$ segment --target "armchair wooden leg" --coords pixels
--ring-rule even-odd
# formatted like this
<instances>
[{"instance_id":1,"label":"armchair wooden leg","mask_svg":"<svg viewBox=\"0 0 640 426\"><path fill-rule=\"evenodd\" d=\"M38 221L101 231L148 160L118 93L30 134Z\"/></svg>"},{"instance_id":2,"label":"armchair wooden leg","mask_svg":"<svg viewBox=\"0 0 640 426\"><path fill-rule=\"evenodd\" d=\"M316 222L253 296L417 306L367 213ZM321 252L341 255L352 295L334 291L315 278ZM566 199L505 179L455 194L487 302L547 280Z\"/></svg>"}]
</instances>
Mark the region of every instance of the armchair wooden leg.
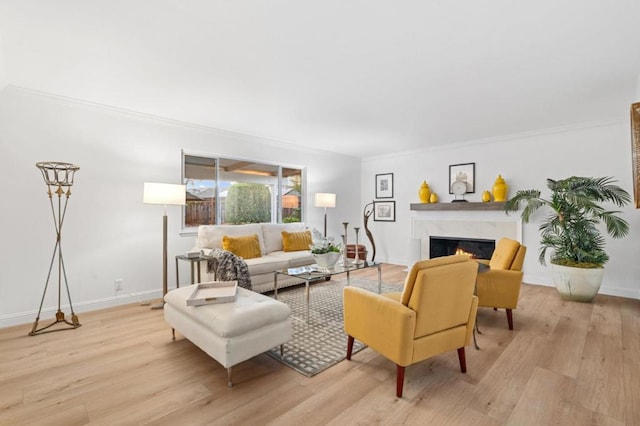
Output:
<instances>
[{"instance_id":1,"label":"armchair wooden leg","mask_svg":"<svg viewBox=\"0 0 640 426\"><path fill-rule=\"evenodd\" d=\"M465 348L463 347L457 349L461 372L466 373L466 367Z\"/></svg>"},{"instance_id":2,"label":"armchair wooden leg","mask_svg":"<svg viewBox=\"0 0 640 426\"><path fill-rule=\"evenodd\" d=\"M354 338L352 336L348 335L347 350L347 354L346 358L347 360L351 360L353 346L354 342Z\"/></svg>"},{"instance_id":3,"label":"armchair wooden leg","mask_svg":"<svg viewBox=\"0 0 640 426\"><path fill-rule=\"evenodd\" d=\"M405 367L398 365L397 366L397 381L396 385L397 389L396 394L398 398L401 398L403 394L403 387L404 379Z\"/></svg>"},{"instance_id":4,"label":"armchair wooden leg","mask_svg":"<svg viewBox=\"0 0 640 426\"><path fill-rule=\"evenodd\" d=\"M506 309L506 313L508 322L509 330L513 330L513 322L512 313L512 309Z\"/></svg>"}]
</instances>

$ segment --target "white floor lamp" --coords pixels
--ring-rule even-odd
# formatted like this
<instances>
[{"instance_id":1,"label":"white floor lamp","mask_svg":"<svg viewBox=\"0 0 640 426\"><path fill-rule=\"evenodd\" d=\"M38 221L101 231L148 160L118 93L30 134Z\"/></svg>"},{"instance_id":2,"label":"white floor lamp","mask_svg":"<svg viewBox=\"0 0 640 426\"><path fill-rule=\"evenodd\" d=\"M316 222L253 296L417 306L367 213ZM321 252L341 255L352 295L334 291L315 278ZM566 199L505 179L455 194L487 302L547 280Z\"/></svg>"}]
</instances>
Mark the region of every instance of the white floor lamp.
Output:
<instances>
[{"instance_id":1,"label":"white floor lamp","mask_svg":"<svg viewBox=\"0 0 640 426\"><path fill-rule=\"evenodd\" d=\"M336 194L330 193L315 193L315 197L314 204L315 207L320 207L324 208L324 236L326 239L327 233L327 208L336 208Z\"/></svg>"},{"instance_id":2,"label":"white floor lamp","mask_svg":"<svg viewBox=\"0 0 640 426\"><path fill-rule=\"evenodd\" d=\"M143 200L145 204L164 204L163 227L163 275L162 296L166 295L168 290L167 279L167 216L166 205L185 205L186 201L186 192L185 185L158 183L149 183L145 182ZM162 309L164 305L163 300L158 304L150 306L153 309Z\"/></svg>"}]
</instances>

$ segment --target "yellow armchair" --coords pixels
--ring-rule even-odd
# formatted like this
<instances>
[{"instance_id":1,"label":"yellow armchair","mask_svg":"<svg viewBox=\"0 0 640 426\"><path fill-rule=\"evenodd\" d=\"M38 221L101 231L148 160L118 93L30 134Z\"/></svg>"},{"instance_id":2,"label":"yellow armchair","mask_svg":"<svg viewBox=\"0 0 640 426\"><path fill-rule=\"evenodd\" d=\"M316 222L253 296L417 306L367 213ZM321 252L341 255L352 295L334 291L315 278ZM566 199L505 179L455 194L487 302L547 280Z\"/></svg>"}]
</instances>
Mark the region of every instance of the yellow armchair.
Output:
<instances>
[{"instance_id":1,"label":"yellow armchair","mask_svg":"<svg viewBox=\"0 0 640 426\"><path fill-rule=\"evenodd\" d=\"M416 262L406 278L403 293L375 294L356 287L345 287L344 292L344 328L348 336L347 359L351 360L354 338L359 340L397 364L396 395L402 398L405 367L442 353L457 349L461 372L467 372L464 347L469 344L473 331L478 303L474 290L478 266L466 256L448 256Z\"/></svg>"},{"instance_id":2,"label":"yellow armchair","mask_svg":"<svg viewBox=\"0 0 640 426\"><path fill-rule=\"evenodd\" d=\"M498 242L490 261L480 260L478 261L490 266L490 271L479 273L477 279L477 295L479 299L479 307L505 308L509 329L513 331L513 321L512 310L517 308L523 274L522 269L527 248L517 241L502 237Z\"/></svg>"}]
</instances>

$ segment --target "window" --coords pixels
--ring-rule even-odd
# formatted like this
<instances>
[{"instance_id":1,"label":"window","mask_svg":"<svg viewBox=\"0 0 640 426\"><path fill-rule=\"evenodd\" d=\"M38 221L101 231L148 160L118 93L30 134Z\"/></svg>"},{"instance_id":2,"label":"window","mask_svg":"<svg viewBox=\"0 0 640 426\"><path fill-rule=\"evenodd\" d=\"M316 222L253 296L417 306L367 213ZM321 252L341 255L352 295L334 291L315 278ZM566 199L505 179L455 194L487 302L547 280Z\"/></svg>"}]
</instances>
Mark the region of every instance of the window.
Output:
<instances>
[{"instance_id":1,"label":"window","mask_svg":"<svg viewBox=\"0 0 640 426\"><path fill-rule=\"evenodd\" d=\"M302 212L301 206L302 200L302 170L291 168L283 168L282 171L281 187L282 201L282 218L281 222L286 223L297 222L301 222Z\"/></svg>"},{"instance_id":2,"label":"window","mask_svg":"<svg viewBox=\"0 0 640 426\"><path fill-rule=\"evenodd\" d=\"M184 210L184 228L192 228L206 224L233 224L271 222L298 222L302 221L303 179L302 169L237 159L196 156L183 153L183 181L186 186L186 206Z\"/></svg>"}]
</instances>

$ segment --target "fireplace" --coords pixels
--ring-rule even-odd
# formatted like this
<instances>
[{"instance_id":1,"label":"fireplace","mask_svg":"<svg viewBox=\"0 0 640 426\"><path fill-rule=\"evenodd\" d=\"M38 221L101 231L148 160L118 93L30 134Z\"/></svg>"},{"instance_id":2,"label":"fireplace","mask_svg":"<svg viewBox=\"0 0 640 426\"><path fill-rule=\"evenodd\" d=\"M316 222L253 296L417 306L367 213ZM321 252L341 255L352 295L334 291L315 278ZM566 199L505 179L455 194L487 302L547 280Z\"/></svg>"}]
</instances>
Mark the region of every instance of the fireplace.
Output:
<instances>
[{"instance_id":1,"label":"fireplace","mask_svg":"<svg viewBox=\"0 0 640 426\"><path fill-rule=\"evenodd\" d=\"M440 257L457 254L466 254L475 259L490 259L495 247L495 240L491 239L465 238L458 238L434 236L429 236L429 252L430 258Z\"/></svg>"},{"instance_id":2,"label":"fireplace","mask_svg":"<svg viewBox=\"0 0 640 426\"><path fill-rule=\"evenodd\" d=\"M419 247L414 256L415 260L432 258L430 246L430 240L432 236L459 240L464 239L497 241L504 236L522 242L522 225L520 215L508 216L501 212L476 212L472 215L468 215L463 212L440 212L420 211L412 220L412 228L411 233L412 237Z\"/></svg>"}]
</instances>

